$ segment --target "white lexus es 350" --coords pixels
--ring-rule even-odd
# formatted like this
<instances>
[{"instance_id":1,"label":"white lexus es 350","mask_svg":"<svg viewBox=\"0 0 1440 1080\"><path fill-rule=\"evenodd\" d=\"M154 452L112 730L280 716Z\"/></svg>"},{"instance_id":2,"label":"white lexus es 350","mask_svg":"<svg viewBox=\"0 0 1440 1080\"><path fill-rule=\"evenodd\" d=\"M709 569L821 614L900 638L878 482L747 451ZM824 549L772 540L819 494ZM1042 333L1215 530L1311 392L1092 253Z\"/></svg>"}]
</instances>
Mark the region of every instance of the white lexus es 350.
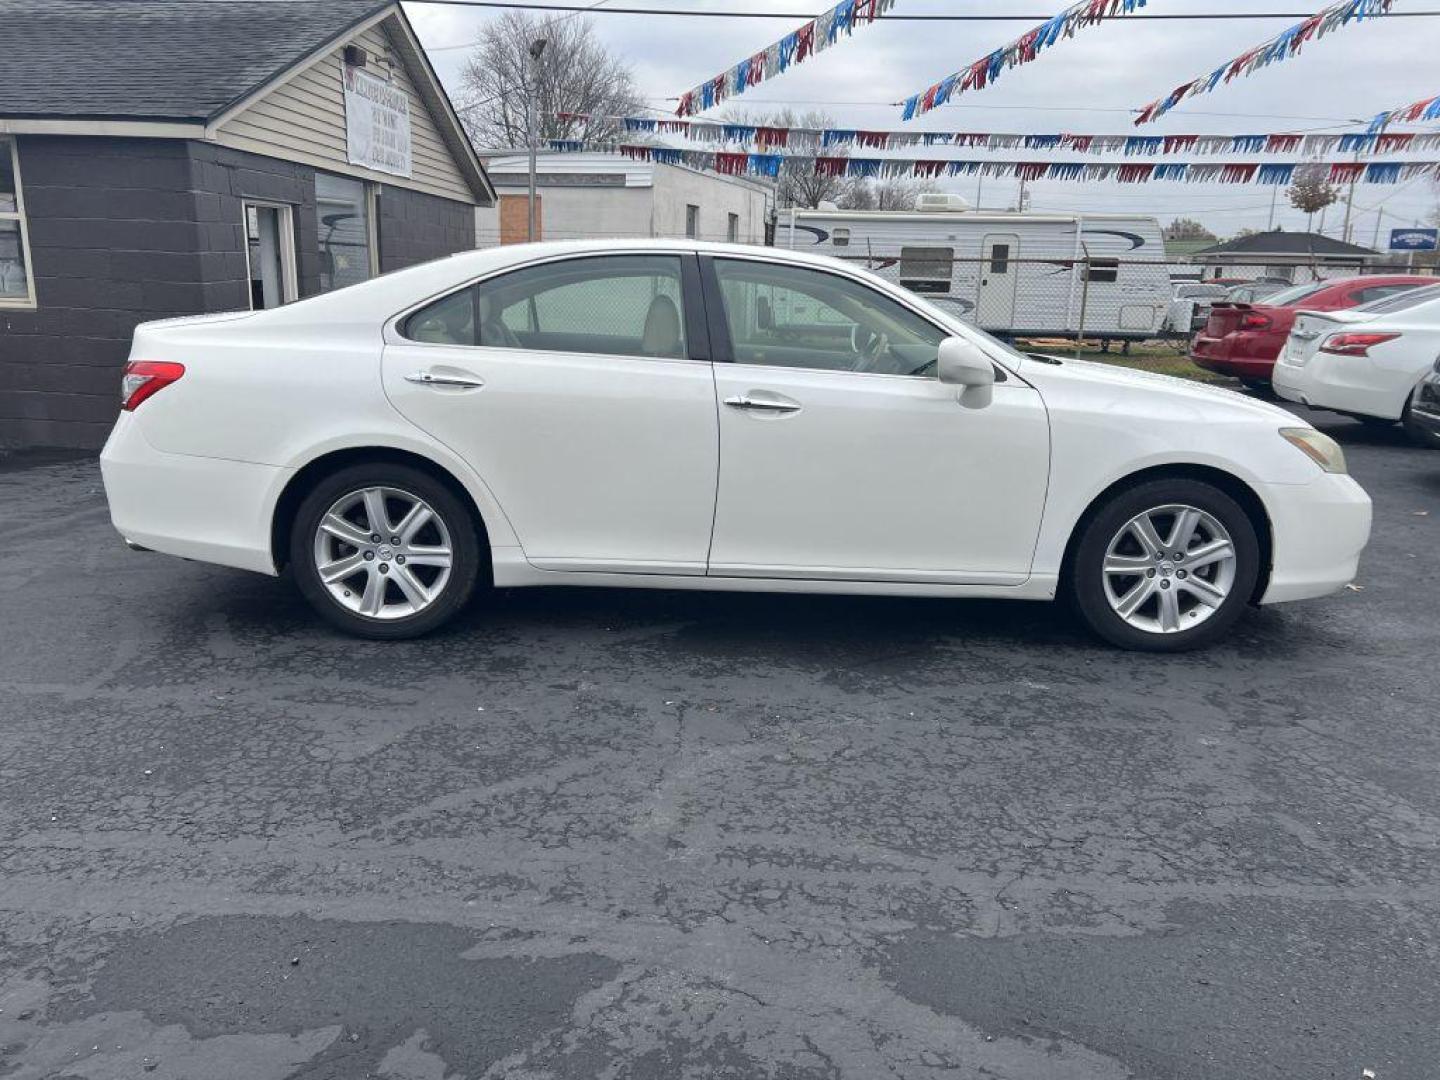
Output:
<instances>
[{"instance_id":1,"label":"white lexus es 350","mask_svg":"<svg viewBox=\"0 0 1440 1080\"><path fill-rule=\"evenodd\" d=\"M114 526L132 546L273 575L288 570L315 610L344 631L375 638L412 638L449 620L487 579L498 586L586 585L1050 600L1065 595L1100 636L1128 648L1175 651L1216 640L1248 606L1323 596L1350 582L1370 530L1371 508L1334 441L1281 409L1221 390L1087 363L1023 355L908 292L842 261L763 248L690 242L556 242L466 252L273 310L183 318L139 326L123 381L123 410L101 458Z\"/></svg>"}]
</instances>

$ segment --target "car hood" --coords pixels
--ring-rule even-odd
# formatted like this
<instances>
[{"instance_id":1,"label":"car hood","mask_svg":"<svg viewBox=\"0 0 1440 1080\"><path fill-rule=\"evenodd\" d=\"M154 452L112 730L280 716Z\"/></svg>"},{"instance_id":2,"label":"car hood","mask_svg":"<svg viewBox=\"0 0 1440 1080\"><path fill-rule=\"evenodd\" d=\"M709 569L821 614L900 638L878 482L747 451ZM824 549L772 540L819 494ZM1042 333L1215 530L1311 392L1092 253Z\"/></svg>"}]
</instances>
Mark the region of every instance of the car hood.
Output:
<instances>
[{"instance_id":1,"label":"car hood","mask_svg":"<svg viewBox=\"0 0 1440 1080\"><path fill-rule=\"evenodd\" d=\"M1175 377L1105 364L1052 356L1049 362L1036 359L1023 364L1023 376L1043 393L1049 384L1059 389L1061 383L1081 383L1093 391L1108 392L1128 405L1143 405L1146 398L1153 399L1155 406L1188 407L1187 411L1229 414L1233 419L1245 415L1258 421L1309 425L1285 409L1232 390Z\"/></svg>"}]
</instances>

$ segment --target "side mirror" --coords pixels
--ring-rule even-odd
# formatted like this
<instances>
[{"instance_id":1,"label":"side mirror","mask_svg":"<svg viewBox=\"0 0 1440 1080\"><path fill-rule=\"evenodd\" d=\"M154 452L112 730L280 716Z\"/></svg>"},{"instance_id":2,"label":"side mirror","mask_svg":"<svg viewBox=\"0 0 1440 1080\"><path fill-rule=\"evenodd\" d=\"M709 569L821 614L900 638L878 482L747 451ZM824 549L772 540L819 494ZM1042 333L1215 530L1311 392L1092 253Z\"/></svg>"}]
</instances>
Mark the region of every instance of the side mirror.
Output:
<instances>
[{"instance_id":1,"label":"side mirror","mask_svg":"<svg viewBox=\"0 0 1440 1080\"><path fill-rule=\"evenodd\" d=\"M958 399L967 408L984 408L991 403L995 378L994 362L978 346L964 337L952 336L943 340L938 347L937 374L941 383L963 387Z\"/></svg>"}]
</instances>

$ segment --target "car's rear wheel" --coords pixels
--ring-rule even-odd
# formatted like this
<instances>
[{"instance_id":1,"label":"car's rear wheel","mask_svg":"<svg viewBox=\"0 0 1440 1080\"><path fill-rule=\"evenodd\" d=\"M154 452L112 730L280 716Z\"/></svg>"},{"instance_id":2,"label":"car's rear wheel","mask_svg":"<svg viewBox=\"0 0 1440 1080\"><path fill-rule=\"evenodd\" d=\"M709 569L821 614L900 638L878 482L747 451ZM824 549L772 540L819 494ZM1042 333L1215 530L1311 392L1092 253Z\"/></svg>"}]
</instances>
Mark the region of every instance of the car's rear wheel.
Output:
<instances>
[{"instance_id":1,"label":"car's rear wheel","mask_svg":"<svg viewBox=\"0 0 1440 1080\"><path fill-rule=\"evenodd\" d=\"M1117 645L1138 650L1173 652L1205 646L1222 637L1243 613L1253 593L1260 570L1260 549L1254 525L1236 501L1214 485L1193 479L1161 479L1112 496L1084 525L1069 572L1070 592L1082 617L1100 636Z\"/></svg>"},{"instance_id":2,"label":"car's rear wheel","mask_svg":"<svg viewBox=\"0 0 1440 1080\"><path fill-rule=\"evenodd\" d=\"M318 481L299 506L291 536L290 561L300 591L320 615L339 628L357 636L384 639L410 638L427 633L453 617L472 595L479 572L481 546L475 525L465 506L448 487L423 471L399 464L377 463L350 466Z\"/></svg>"}]
</instances>

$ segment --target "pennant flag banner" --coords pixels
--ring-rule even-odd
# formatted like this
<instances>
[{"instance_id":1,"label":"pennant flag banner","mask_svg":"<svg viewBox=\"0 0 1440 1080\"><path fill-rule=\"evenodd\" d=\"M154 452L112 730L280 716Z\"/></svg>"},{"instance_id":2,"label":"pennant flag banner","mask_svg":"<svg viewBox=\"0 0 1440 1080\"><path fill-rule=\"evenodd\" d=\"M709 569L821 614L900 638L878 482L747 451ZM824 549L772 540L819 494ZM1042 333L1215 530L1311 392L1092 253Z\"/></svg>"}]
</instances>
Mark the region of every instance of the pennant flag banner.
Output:
<instances>
[{"instance_id":1,"label":"pennant flag banner","mask_svg":"<svg viewBox=\"0 0 1440 1080\"><path fill-rule=\"evenodd\" d=\"M1440 120L1440 95L1422 100L1401 108L1378 114L1372 121L1367 133L1376 134L1392 123L1416 122Z\"/></svg>"},{"instance_id":2,"label":"pennant flag banner","mask_svg":"<svg viewBox=\"0 0 1440 1080\"><path fill-rule=\"evenodd\" d=\"M1377 129L1354 135L1277 133L1240 135L1186 135L977 133L952 131L872 130L762 126L694 120L559 113L558 119L574 121L601 120L637 135L672 135L703 143L753 148L762 152L779 149L810 153L852 147L882 150L945 146L994 151L1051 151L1095 154L1122 153L1128 156L1255 154L1302 154L1308 157L1324 157L1334 152L1376 154L1440 150L1440 133L1381 135ZM1434 99L1434 110L1440 118L1440 99Z\"/></svg>"},{"instance_id":3,"label":"pennant flag banner","mask_svg":"<svg viewBox=\"0 0 1440 1080\"><path fill-rule=\"evenodd\" d=\"M1249 75L1273 63L1281 62L1299 54L1305 44L1351 23L1380 17L1390 12L1394 0L1341 0L1326 7L1304 21L1220 66L1208 74L1200 76L1179 86L1168 95L1145 106L1135 121L1137 125L1148 123L1166 114L1183 100L1213 91L1221 84Z\"/></svg>"},{"instance_id":4,"label":"pennant flag banner","mask_svg":"<svg viewBox=\"0 0 1440 1080\"><path fill-rule=\"evenodd\" d=\"M903 119L907 121L930 111L966 91L982 89L996 80L1003 71L1035 60L1040 51L1074 35L1078 29L1097 24L1104 20L1132 14L1146 5L1146 0L1081 0L1010 43L979 59L904 101Z\"/></svg>"},{"instance_id":5,"label":"pennant flag banner","mask_svg":"<svg viewBox=\"0 0 1440 1080\"><path fill-rule=\"evenodd\" d=\"M737 176L819 175L864 178L920 177L929 178L975 176L1033 180L1104 181L1142 183L1157 180L1203 183L1287 185L1293 180L1298 163L1116 162L973 161L892 157L856 157L820 154L784 154L682 149L623 143L582 143L584 151L618 153L632 159L682 165L699 170ZM1321 170L1332 183L1396 184L1422 176L1440 178L1440 161L1399 163L1307 162L1303 167ZM574 140L551 140L551 150L575 153Z\"/></svg>"},{"instance_id":6,"label":"pennant flag banner","mask_svg":"<svg viewBox=\"0 0 1440 1080\"><path fill-rule=\"evenodd\" d=\"M683 117L712 108L731 96L743 94L745 90L779 74L836 44L841 34L850 36L856 27L870 24L894 6L895 0L842 0L831 9L765 48L684 93L680 99L677 115Z\"/></svg>"}]
</instances>

